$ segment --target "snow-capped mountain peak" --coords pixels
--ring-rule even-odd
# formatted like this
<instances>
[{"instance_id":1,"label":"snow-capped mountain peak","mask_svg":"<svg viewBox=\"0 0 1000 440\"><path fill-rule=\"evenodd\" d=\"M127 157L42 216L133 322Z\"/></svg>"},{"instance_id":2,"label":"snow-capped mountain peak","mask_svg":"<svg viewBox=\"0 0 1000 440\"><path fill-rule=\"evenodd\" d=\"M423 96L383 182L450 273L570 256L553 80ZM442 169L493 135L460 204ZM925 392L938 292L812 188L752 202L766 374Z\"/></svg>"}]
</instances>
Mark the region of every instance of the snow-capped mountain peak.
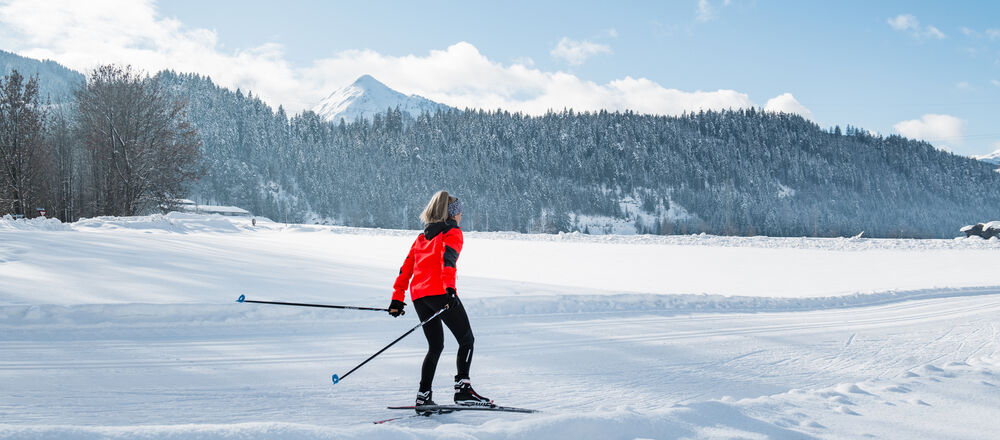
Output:
<instances>
[{"instance_id":1,"label":"snow-capped mountain peak","mask_svg":"<svg viewBox=\"0 0 1000 440\"><path fill-rule=\"evenodd\" d=\"M448 106L427 99L417 95L405 95L390 88L370 75L364 74L348 86L336 90L317 104L313 110L327 121L338 121L342 118L347 122L352 122L359 117L367 119L371 119L376 113L384 113L388 108L397 108L415 117L424 112L433 113L439 109L448 110Z\"/></svg>"},{"instance_id":2,"label":"snow-capped mountain peak","mask_svg":"<svg viewBox=\"0 0 1000 440\"><path fill-rule=\"evenodd\" d=\"M977 156L973 156L973 158L982 161L990 163L997 165L1000 165L1000 150L997 150L992 153L985 155Z\"/></svg>"}]
</instances>

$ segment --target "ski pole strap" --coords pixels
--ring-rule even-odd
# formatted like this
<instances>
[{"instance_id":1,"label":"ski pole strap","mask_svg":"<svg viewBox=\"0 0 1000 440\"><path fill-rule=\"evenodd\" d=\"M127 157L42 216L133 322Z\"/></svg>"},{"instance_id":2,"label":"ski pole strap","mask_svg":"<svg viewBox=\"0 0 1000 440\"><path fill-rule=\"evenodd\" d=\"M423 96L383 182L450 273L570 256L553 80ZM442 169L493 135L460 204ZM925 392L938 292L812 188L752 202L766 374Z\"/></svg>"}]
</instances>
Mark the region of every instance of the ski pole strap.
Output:
<instances>
[{"instance_id":1,"label":"ski pole strap","mask_svg":"<svg viewBox=\"0 0 1000 440\"><path fill-rule=\"evenodd\" d=\"M250 303L267 304L282 305L308 307L326 308L341 309L358 310L381 311L388 311L388 309L384 308L361 307L355 306L330 305L318 304L297 303L269 301L247 300L245 299L245 295L241 295L235 302L242 303Z\"/></svg>"},{"instance_id":2,"label":"ski pole strap","mask_svg":"<svg viewBox=\"0 0 1000 440\"><path fill-rule=\"evenodd\" d=\"M377 352L346 373L342 376L335 374L331 377L334 384L338 383L349 375L370 361L407 336L417 329L428 323L450 308L450 305L445 305L444 307L425 320L421 322Z\"/></svg>"}]
</instances>

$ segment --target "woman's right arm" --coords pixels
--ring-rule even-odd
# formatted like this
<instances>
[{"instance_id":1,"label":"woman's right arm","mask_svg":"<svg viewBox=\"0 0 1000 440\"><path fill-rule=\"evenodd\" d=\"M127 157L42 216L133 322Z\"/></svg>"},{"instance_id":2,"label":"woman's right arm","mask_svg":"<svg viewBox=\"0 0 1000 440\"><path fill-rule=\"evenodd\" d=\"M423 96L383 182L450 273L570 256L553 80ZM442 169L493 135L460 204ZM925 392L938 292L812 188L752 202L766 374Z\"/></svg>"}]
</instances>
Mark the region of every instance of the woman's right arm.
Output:
<instances>
[{"instance_id":1,"label":"woman's right arm","mask_svg":"<svg viewBox=\"0 0 1000 440\"><path fill-rule=\"evenodd\" d=\"M410 279L413 272L414 258L412 245L410 250L400 269L399 274L394 284L394 292L392 298L395 301L405 302L405 292L409 286Z\"/></svg>"}]
</instances>

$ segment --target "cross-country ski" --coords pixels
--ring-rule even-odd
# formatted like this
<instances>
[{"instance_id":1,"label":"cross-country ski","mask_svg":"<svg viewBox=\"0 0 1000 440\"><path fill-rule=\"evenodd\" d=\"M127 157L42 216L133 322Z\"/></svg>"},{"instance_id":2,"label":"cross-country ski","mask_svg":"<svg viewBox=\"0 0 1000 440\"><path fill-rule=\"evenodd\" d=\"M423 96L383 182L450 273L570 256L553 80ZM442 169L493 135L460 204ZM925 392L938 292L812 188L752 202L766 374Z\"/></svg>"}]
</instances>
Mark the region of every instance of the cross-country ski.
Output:
<instances>
[{"instance_id":1,"label":"cross-country ski","mask_svg":"<svg viewBox=\"0 0 1000 440\"><path fill-rule=\"evenodd\" d=\"M507 407L494 405L486 406L460 405L412 405L410 406L390 406L386 409L415 411L417 414L414 414L375 421L374 424L381 424L394 421L407 419L416 417L447 414L459 411L492 411L522 413L535 413L539 410L511 407Z\"/></svg>"},{"instance_id":2,"label":"cross-country ski","mask_svg":"<svg viewBox=\"0 0 1000 440\"><path fill-rule=\"evenodd\" d=\"M389 406L388 409L401 410L413 410L419 413L424 412L440 414L443 413L449 413L457 411L495 411L504 412L527 413L534 413L538 412L537 410L521 408L500 406L495 405L489 406L455 405L418 405L414 406Z\"/></svg>"}]
</instances>

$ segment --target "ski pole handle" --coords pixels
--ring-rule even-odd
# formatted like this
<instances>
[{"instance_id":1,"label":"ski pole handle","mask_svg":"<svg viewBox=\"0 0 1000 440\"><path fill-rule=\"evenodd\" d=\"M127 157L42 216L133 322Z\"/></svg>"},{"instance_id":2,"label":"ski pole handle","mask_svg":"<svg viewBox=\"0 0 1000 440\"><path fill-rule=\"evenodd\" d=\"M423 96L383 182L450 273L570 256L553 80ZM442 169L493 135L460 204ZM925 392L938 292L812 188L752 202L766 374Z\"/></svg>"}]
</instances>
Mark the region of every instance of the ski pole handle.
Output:
<instances>
[{"instance_id":1,"label":"ski pole handle","mask_svg":"<svg viewBox=\"0 0 1000 440\"><path fill-rule=\"evenodd\" d=\"M428 323L450 308L450 305L446 305L430 317L412 328L408 331L386 346L346 373L342 376L335 374L332 375L332 380L334 384L338 383L349 375L370 361L407 336L417 329Z\"/></svg>"},{"instance_id":2,"label":"ski pole handle","mask_svg":"<svg viewBox=\"0 0 1000 440\"><path fill-rule=\"evenodd\" d=\"M389 311L385 308L379 308L351 306L316 304L298 303L250 300L246 300L244 295L241 294L239 298L235 301L238 303L252 303L267 304L282 305L308 307L329 308L338 309L359 310L374 311Z\"/></svg>"}]
</instances>

